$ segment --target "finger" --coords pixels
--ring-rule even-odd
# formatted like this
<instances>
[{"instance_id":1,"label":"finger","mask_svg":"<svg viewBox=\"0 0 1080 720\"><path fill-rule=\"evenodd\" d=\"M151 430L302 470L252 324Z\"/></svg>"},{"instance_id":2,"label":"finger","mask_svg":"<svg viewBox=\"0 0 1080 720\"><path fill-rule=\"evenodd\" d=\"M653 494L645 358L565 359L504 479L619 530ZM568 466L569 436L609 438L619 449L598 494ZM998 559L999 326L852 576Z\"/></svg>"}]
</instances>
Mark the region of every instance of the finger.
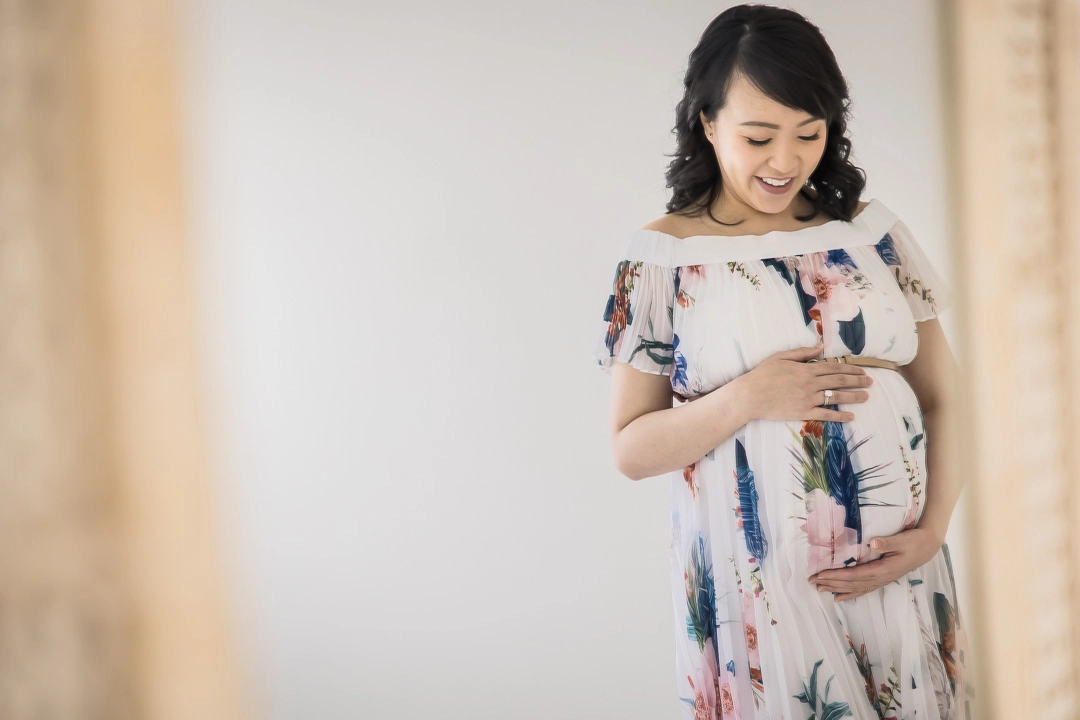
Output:
<instances>
[{"instance_id":1,"label":"finger","mask_svg":"<svg viewBox=\"0 0 1080 720\"><path fill-rule=\"evenodd\" d=\"M866 585L881 581L888 573L883 568L883 560L874 560L849 569L835 570L819 573L809 579L813 583L831 583L845 585Z\"/></svg>"},{"instance_id":2,"label":"finger","mask_svg":"<svg viewBox=\"0 0 1080 720\"><path fill-rule=\"evenodd\" d=\"M815 375L810 382L810 387L815 391L822 391L826 389L840 390L864 388L872 385L872 379L868 374L847 373L842 374L828 375Z\"/></svg>"},{"instance_id":3,"label":"finger","mask_svg":"<svg viewBox=\"0 0 1080 720\"><path fill-rule=\"evenodd\" d=\"M864 376L868 376L867 371L861 366L843 363L835 363L819 362L817 363L805 363L813 375L821 376L835 375L844 376L849 375Z\"/></svg>"},{"instance_id":4,"label":"finger","mask_svg":"<svg viewBox=\"0 0 1080 720\"><path fill-rule=\"evenodd\" d=\"M880 587L899 580L905 573L895 573L889 572L854 581L842 580L820 580L813 584L819 589L828 590L834 592L853 592L865 587Z\"/></svg>"},{"instance_id":5,"label":"finger","mask_svg":"<svg viewBox=\"0 0 1080 720\"><path fill-rule=\"evenodd\" d=\"M869 392L864 390L854 391L840 391L838 390L833 392L831 400L829 404L833 405L851 403L860 403L869 400ZM820 396L822 400L820 404L825 404L823 392L819 390L818 393L822 393Z\"/></svg>"},{"instance_id":6,"label":"finger","mask_svg":"<svg viewBox=\"0 0 1080 720\"><path fill-rule=\"evenodd\" d=\"M775 356L786 359L794 359L813 358L822 353L823 349L823 343L819 342L817 345L795 348L777 353Z\"/></svg>"},{"instance_id":7,"label":"finger","mask_svg":"<svg viewBox=\"0 0 1080 720\"><path fill-rule=\"evenodd\" d=\"M877 581L887 578L899 577L903 572L901 566L904 560L903 554L898 553L893 555L880 557L876 559L864 562L849 568L838 568L823 570L807 578L811 582L830 582L837 581L841 582L868 583Z\"/></svg>"},{"instance_id":8,"label":"finger","mask_svg":"<svg viewBox=\"0 0 1080 720\"><path fill-rule=\"evenodd\" d=\"M819 573L808 578L811 582L869 582L871 579L871 574L866 568L866 563L850 569L833 570Z\"/></svg>"},{"instance_id":9,"label":"finger","mask_svg":"<svg viewBox=\"0 0 1080 720\"><path fill-rule=\"evenodd\" d=\"M872 593L884 586L884 584L876 584L861 587L845 592L834 593L834 600L838 602L858 597Z\"/></svg>"},{"instance_id":10,"label":"finger","mask_svg":"<svg viewBox=\"0 0 1080 720\"><path fill-rule=\"evenodd\" d=\"M822 571L813 575L807 579L811 582L821 582L870 581L870 573L866 570L865 564L861 564L851 568L845 568L833 569Z\"/></svg>"},{"instance_id":11,"label":"finger","mask_svg":"<svg viewBox=\"0 0 1080 720\"><path fill-rule=\"evenodd\" d=\"M818 584L816 588L819 592L844 593L850 593L860 591L864 588L869 587L880 587L879 584L866 582L862 583L826 583Z\"/></svg>"},{"instance_id":12,"label":"finger","mask_svg":"<svg viewBox=\"0 0 1080 720\"><path fill-rule=\"evenodd\" d=\"M838 594L834 596L833 601L839 603L848 600L854 599L863 595L868 594L874 591L870 591L862 592L848 593Z\"/></svg>"},{"instance_id":13,"label":"finger","mask_svg":"<svg viewBox=\"0 0 1080 720\"><path fill-rule=\"evenodd\" d=\"M820 584L816 586L815 590L820 593L830 593L834 594L841 593L848 593L856 589L852 587L842 587L838 585Z\"/></svg>"},{"instance_id":14,"label":"finger","mask_svg":"<svg viewBox=\"0 0 1080 720\"><path fill-rule=\"evenodd\" d=\"M863 582L859 584L821 584L816 589L820 592L833 594L835 600L837 598L848 599L872 592L884 585L874 582Z\"/></svg>"},{"instance_id":15,"label":"finger","mask_svg":"<svg viewBox=\"0 0 1080 720\"><path fill-rule=\"evenodd\" d=\"M834 590L849 591L861 587L876 584L877 580L868 578L860 580L820 580L815 583L819 588L825 587Z\"/></svg>"},{"instance_id":16,"label":"finger","mask_svg":"<svg viewBox=\"0 0 1080 720\"><path fill-rule=\"evenodd\" d=\"M804 414L804 420L841 422L852 422L855 418L854 413L843 411L833 410L820 406L815 406Z\"/></svg>"}]
</instances>

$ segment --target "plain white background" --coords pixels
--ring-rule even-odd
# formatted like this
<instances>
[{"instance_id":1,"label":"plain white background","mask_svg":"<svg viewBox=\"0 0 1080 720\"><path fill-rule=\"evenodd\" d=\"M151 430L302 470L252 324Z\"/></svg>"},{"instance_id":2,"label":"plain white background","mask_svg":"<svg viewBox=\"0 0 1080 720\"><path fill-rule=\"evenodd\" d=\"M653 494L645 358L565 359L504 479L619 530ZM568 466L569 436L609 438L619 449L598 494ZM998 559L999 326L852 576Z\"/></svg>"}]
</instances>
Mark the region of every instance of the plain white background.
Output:
<instances>
[{"instance_id":1,"label":"plain white background","mask_svg":"<svg viewBox=\"0 0 1080 720\"><path fill-rule=\"evenodd\" d=\"M609 382L589 358L625 233L664 213L664 171L687 56L707 24L728 2L404 2L201 0L183 18L185 110L199 305L224 551L236 627L262 717L274 720L319 718L628 719L680 718L673 677L673 610L667 579L667 479L630 482L613 470L607 440ZM852 87L854 159L870 177L864 199L878 197L903 218L950 278L944 185L941 68L931 1L819 2L797 2L797 8L823 29ZM963 606L967 600L960 506L950 536ZM951 312L942 321L953 337Z\"/></svg>"}]
</instances>

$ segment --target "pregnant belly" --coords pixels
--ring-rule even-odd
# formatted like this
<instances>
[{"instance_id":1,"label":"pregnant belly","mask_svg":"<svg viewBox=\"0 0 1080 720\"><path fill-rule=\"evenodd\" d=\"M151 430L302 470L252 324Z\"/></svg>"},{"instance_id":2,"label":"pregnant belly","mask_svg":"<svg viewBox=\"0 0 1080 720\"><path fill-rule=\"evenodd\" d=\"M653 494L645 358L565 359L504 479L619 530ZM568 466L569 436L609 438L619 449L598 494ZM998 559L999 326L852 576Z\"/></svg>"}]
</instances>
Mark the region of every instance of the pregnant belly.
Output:
<instances>
[{"instance_id":1,"label":"pregnant belly","mask_svg":"<svg viewBox=\"0 0 1080 720\"><path fill-rule=\"evenodd\" d=\"M780 547L787 547L792 570L805 569L806 577L828 568L847 567L881 557L868 546L873 537L893 535L915 524L920 516L925 495L925 437L921 413L913 390L896 371L868 367L874 378L868 402L840 404L838 409L855 413L855 421L836 423L781 421L756 421L763 447L783 448L773 472L785 490L784 494L766 493L770 532ZM748 425L749 440L756 434Z\"/></svg>"}]
</instances>

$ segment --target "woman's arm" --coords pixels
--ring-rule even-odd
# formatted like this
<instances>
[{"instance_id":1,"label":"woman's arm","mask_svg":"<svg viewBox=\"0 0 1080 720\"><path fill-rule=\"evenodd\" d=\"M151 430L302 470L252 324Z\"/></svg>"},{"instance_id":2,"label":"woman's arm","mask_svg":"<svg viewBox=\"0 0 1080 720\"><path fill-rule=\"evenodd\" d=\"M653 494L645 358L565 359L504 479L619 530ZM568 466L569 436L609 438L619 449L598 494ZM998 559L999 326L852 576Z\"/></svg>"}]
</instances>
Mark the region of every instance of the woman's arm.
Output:
<instances>
[{"instance_id":1,"label":"woman's arm","mask_svg":"<svg viewBox=\"0 0 1080 720\"><path fill-rule=\"evenodd\" d=\"M925 504L917 527L930 530L943 541L963 485L963 478L951 475L948 454L953 444L948 418L949 408L954 396L959 376L959 368L949 348L947 340L937 318L918 323L918 339L919 347L915 360L899 368L900 373L914 390L922 409L926 447L926 476L928 480L925 495Z\"/></svg>"},{"instance_id":2,"label":"woman's arm","mask_svg":"<svg viewBox=\"0 0 1080 720\"><path fill-rule=\"evenodd\" d=\"M630 479L637 480L661 475L690 466L750 421L745 411L751 404L741 395L744 382L737 378L693 402L672 408L672 391L669 376L641 372L623 362L615 362L612 369L613 387L613 403L611 411L611 445L615 465L619 472Z\"/></svg>"},{"instance_id":3,"label":"woman's arm","mask_svg":"<svg viewBox=\"0 0 1080 720\"><path fill-rule=\"evenodd\" d=\"M823 346L818 344L774 353L747 372L678 408L672 408L672 390L668 376L643 373L623 363L614 363L611 425L611 441L616 467L630 479L641 479L689 467L754 419L799 417L824 421L850 422L855 413L820 407L819 393L827 387L837 391L837 402L865 402L870 396L864 389L873 382L862 367L843 364L807 364L808 360L820 354Z\"/></svg>"}]
</instances>

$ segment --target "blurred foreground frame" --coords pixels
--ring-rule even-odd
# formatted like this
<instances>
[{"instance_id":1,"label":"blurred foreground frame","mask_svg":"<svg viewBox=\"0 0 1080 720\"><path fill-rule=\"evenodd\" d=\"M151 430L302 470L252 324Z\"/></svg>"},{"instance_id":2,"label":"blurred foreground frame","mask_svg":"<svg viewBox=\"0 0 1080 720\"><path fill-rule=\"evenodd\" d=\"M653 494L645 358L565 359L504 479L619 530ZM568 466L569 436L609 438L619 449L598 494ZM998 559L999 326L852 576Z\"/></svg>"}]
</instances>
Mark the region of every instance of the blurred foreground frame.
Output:
<instances>
[{"instance_id":1,"label":"blurred foreground frame","mask_svg":"<svg viewBox=\"0 0 1080 720\"><path fill-rule=\"evenodd\" d=\"M955 275L960 292L959 358L963 373L956 386L961 396L953 436L959 445L953 472L965 473L973 596L971 599L980 720L1026 717L1061 720L1080 717L1080 546L1075 537L1080 520L1080 289L1076 278L1080 260L1080 145L1080 79L1078 0L939 0L944 57L948 58L947 96L953 242Z\"/></svg>"},{"instance_id":2,"label":"blurred foreground frame","mask_svg":"<svg viewBox=\"0 0 1080 720\"><path fill-rule=\"evenodd\" d=\"M0 0L0 302L4 331L0 339L0 632L0 718L221 720L250 716L227 610L196 359L191 262L185 207L176 55L179 5L162 0ZM1080 545L1072 535L1080 523L1080 219L1078 0L938 0L947 70L954 266L959 298L958 360L955 472L965 472L973 595L970 599L981 719L1078 717L1080 705Z\"/></svg>"},{"instance_id":3,"label":"blurred foreground frame","mask_svg":"<svg viewBox=\"0 0 1080 720\"><path fill-rule=\"evenodd\" d=\"M4 330L0 344L0 464L0 717L6 719L217 719L249 717L227 611L196 361L190 250L184 207L177 85L177 8L163 0L114 1L0 0L0 306Z\"/></svg>"}]
</instances>

